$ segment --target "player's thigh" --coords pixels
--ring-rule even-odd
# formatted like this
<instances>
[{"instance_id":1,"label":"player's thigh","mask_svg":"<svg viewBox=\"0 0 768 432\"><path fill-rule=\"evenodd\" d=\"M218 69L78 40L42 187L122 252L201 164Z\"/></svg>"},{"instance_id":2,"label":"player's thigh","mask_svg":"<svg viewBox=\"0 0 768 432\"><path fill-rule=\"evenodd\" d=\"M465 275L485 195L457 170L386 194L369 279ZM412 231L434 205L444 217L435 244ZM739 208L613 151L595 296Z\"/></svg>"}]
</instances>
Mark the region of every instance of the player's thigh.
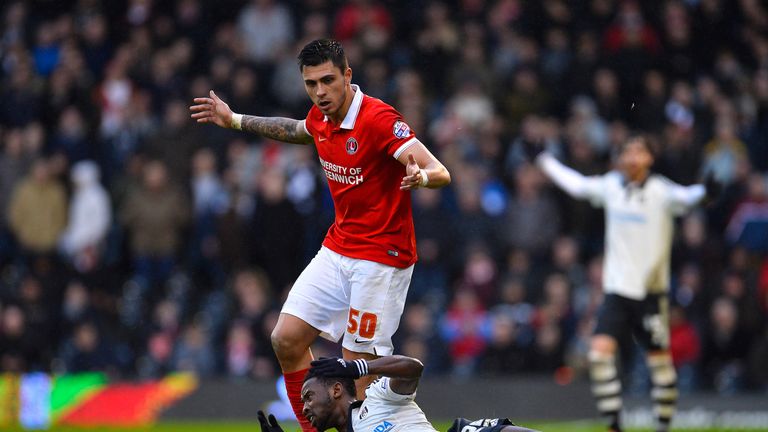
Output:
<instances>
[{"instance_id":1,"label":"player's thigh","mask_svg":"<svg viewBox=\"0 0 768 432\"><path fill-rule=\"evenodd\" d=\"M592 342L593 349L597 349L600 351L615 351L616 347L616 343L631 335L631 331L630 316L628 312L628 300L614 294L606 294L603 303L599 308L596 325L593 333ZM610 341L613 341L613 346L611 350Z\"/></svg>"},{"instance_id":2,"label":"player's thigh","mask_svg":"<svg viewBox=\"0 0 768 432\"><path fill-rule=\"evenodd\" d=\"M294 283L280 313L291 315L300 319L319 331L321 336L332 341L337 342L343 335L347 320L347 315L349 308L349 287L341 276L341 263L339 255L323 247L308 265Z\"/></svg>"},{"instance_id":3,"label":"player's thigh","mask_svg":"<svg viewBox=\"0 0 768 432\"><path fill-rule=\"evenodd\" d=\"M391 355L393 351L391 339L398 326L403 310L414 266L403 269L363 260L358 260L350 267L349 278L351 295L348 316L348 321L343 343L343 347L351 352L373 354L378 356Z\"/></svg>"},{"instance_id":4,"label":"player's thigh","mask_svg":"<svg viewBox=\"0 0 768 432\"><path fill-rule=\"evenodd\" d=\"M664 295L649 295L642 302L642 307L638 310L637 317L634 323L633 334L636 340L649 352L664 351L669 350L670 337L668 311L668 298Z\"/></svg>"}]
</instances>

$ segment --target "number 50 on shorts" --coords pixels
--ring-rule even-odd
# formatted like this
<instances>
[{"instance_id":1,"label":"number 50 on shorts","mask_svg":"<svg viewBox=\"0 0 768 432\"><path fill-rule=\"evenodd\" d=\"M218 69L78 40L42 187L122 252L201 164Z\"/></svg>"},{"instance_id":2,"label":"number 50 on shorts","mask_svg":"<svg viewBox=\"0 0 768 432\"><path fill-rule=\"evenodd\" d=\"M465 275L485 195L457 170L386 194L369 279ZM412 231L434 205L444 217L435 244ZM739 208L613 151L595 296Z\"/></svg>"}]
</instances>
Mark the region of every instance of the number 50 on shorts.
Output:
<instances>
[{"instance_id":1,"label":"number 50 on shorts","mask_svg":"<svg viewBox=\"0 0 768 432\"><path fill-rule=\"evenodd\" d=\"M362 312L354 308L350 308L348 321L347 332L351 334L357 334L361 337L368 339L372 339L375 333L377 322L377 315L369 312Z\"/></svg>"}]
</instances>

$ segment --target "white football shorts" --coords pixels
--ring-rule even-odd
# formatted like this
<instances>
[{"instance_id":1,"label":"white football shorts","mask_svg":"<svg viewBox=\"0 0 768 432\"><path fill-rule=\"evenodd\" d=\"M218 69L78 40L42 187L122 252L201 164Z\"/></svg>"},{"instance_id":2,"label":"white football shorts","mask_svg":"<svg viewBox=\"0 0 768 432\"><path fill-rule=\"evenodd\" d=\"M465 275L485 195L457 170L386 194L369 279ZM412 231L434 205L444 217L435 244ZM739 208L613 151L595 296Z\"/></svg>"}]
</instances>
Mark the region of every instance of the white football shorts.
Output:
<instances>
[{"instance_id":1,"label":"white football shorts","mask_svg":"<svg viewBox=\"0 0 768 432\"><path fill-rule=\"evenodd\" d=\"M371 261L345 257L323 246L295 282L280 312L298 317L320 331L322 337L337 343L343 337L342 346L350 351L384 356L393 354L392 336L398 328L413 270L413 266L402 269Z\"/></svg>"}]
</instances>

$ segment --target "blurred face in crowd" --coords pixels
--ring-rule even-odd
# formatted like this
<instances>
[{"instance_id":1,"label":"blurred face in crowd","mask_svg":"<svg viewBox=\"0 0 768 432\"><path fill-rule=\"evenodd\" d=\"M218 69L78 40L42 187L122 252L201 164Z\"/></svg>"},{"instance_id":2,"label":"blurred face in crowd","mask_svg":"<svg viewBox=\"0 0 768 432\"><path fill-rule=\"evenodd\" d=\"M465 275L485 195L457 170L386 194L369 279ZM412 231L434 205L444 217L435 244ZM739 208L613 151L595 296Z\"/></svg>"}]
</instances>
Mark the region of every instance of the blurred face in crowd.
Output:
<instances>
[{"instance_id":1,"label":"blurred face in crowd","mask_svg":"<svg viewBox=\"0 0 768 432\"><path fill-rule=\"evenodd\" d=\"M32 168L32 177L34 181L39 183L43 183L48 181L50 177L50 170L48 162L42 159L38 159L34 164Z\"/></svg>"},{"instance_id":2,"label":"blurred face in crowd","mask_svg":"<svg viewBox=\"0 0 768 432\"><path fill-rule=\"evenodd\" d=\"M316 66L304 65L302 72L305 88L313 103L319 108L321 112L335 122L340 122L344 117L353 97L350 86L352 74L352 70L348 67L343 71L329 60Z\"/></svg>"},{"instance_id":3,"label":"blurred face in crowd","mask_svg":"<svg viewBox=\"0 0 768 432\"><path fill-rule=\"evenodd\" d=\"M91 323L85 323L78 327L75 332L74 339L75 344L79 350L86 352L90 352L94 350L98 343L98 331Z\"/></svg>"},{"instance_id":4,"label":"blurred face in crowd","mask_svg":"<svg viewBox=\"0 0 768 432\"><path fill-rule=\"evenodd\" d=\"M635 137L625 144L619 156L619 166L629 180L634 182L641 181L647 176L654 159L644 139L645 138Z\"/></svg>"},{"instance_id":5,"label":"blurred face in crowd","mask_svg":"<svg viewBox=\"0 0 768 432\"><path fill-rule=\"evenodd\" d=\"M286 180L283 173L278 169L274 168L270 168L262 172L258 180L258 187L262 198L268 203L273 204L281 202L285 197Z\"/></svg>"},{"instance_id":6,"label":"blurred face in crowd","mask_svg":"<svg viewBox=\"0 0 768 432\"><path fill-rule=\"evenodd\" d=\"M18 337L24 332L25 326L25 317L22 309L17 306L9 306L4 310L2 317L2 328L5 334L14 337Z\"/></svg>"},{"instance_id":7,"label":"blurred face in crowd","mask_svg":"<svg viewBox=\"0 0 768 432\"><path fill-rule=\"evenodd\" d=\"M144 183L147 188L151 190L159 190L165 188L167 181L167 172L165 166L160 162L154 161L147 164L144 171Z\"/></svg>"},{"instance_id":8,"label":"blurred face in crowd","mask_svg":"<svg viewBox=\"0 0 768 432\"><path fill-rule=\"evenodd\" d=\"M192 164L192 170L195 176L202 176L215 173L216 169L216 157L212 151L206 148L203 148L194 154Z\"/></svg>"}]
</instances>

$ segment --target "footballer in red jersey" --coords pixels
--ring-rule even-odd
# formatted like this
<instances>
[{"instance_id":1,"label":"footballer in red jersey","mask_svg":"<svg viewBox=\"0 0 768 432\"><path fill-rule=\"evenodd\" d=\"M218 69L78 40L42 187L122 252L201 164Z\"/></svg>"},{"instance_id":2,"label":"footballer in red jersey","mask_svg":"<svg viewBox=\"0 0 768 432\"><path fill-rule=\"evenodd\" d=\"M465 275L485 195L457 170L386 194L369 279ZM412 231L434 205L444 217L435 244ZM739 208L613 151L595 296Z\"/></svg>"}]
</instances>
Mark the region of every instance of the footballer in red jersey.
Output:
<instances>
[{"instance_id":1,"label":"footballer in red jersey","mask_svg":"<svg viewBox=\"0 0 768 432\"><path fill-rule=\"evenodd\" d=\"M272 336L272 343L283 372L290 401L304 431L314 430L301 413L301 384L313 358L310 346L318 336L341 342L345 359L368 359L393 354L391 338L399 323L414 265L417 257L409 191L420 187L439 188L451 182L447 170L416 137L406 122L396 110L382 101L365 95L359 87L352 84L352 73L342 47L337 41L324 39L311 42L304 47L298 57L305 88L314 105L304 120L236 114L212 90L208 97L195 98L190 110L197 121L258 134L273 139L296 144L314 144L334 201L335 219L318 253L295 282L287 298ZM362 397L370 379L357 381L357 393Z\"/></svg>"}]
</instances>

